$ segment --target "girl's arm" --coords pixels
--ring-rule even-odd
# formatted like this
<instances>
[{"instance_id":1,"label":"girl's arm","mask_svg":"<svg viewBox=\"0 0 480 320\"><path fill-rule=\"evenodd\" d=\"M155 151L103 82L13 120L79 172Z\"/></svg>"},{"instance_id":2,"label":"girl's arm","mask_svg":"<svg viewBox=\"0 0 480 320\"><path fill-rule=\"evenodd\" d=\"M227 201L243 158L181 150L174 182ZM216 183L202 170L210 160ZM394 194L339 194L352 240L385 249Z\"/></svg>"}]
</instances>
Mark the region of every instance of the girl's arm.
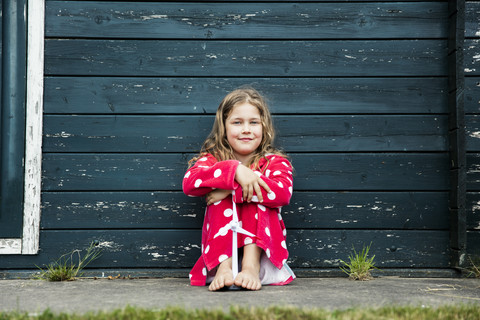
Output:
<instances>
[{"instance_id":1,"label":"girl's arm","mask_svg":"<svg viewBox=\"0 0 480 320\"><path fill-rule=\"evenodd\" d=\"M232 190L220 189L215 189L207 194L206 197L206 202L207 206L213 204L222 200L232 195Z\"/></svg>"},{"instance_id":2,"label":"girl's arm","mask_svg":"<svg viewBox=\"0 0 480 320\"><path fill-rule=\"evenodd\" d=\"M255 190L255 194L251 199L251 201L260 203L265 206L273 208L287 205L290 201L293 190L293 180L292 167L289 161L283 157L277 155L270 157L270 162L264 175L257 171L253 172L270 188L270 193L265 187L260 188L260 193ZM241 204L245 200L242 194L243 192L241 188L237 188L235 191L234 201ZM261 197L264 200L261 202Z\"/></svg>"},{"instance_id":3,"label":"girl's arm","mask_svg":"<svg viewBox=\"0 0 480 320\"><path fill-rule=\"evenodd\" d=\"M184 193L189 196L204 196L215 189L221 189L232 190L238 187L238 185L235 181L235 173L238 166L239 162L235 160L218 161L211 155L206 155L198 160L185 174L182 185Z\"/></svg>"}]
</instances>

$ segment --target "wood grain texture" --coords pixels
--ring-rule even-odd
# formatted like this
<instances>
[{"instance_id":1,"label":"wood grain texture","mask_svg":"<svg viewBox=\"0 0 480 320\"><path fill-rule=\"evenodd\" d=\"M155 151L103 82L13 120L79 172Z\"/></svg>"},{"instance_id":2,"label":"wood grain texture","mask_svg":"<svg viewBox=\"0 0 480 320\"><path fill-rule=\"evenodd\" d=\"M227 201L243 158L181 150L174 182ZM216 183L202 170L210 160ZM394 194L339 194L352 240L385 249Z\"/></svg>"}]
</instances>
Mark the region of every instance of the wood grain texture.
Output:
<instances>
[{"instance_id":1,"label":"wood grain texture","mask_svg":"<svg viewBox=\"0 0 480 320\"><path fill-rule=\"evenodd\" d=\"M449 189L448 178L449 163L447 153L346 153L320 154L311 153L307 154L290 154L296 173L294 190L408 190L429 190L444 191ZM122 191L169 191L180 190L189 154L113 154L44 154L43 190L48 191Z\"/></svg>"},{"instance_id":2,"label":"wood grain texture","mask_svg":"<svg viewBox=\"0 0 480 320\"><path fill-rule=\"evenodd\" d=\"M45 77L45 113L66 114L72 113L81 114L215 114L221 99L229 92L238 87L245 85L253 86L268 98L269 106L272 113L291 114L363 114L380 113L384 114L447 113L447 78L199 78L153 78L89 77ZM476 102L480 101L480 96L476 97L477 91L474 84L469 87L472 101Z\"/></svg>"},{"instance_id":3,"label":"wood grain texture","mask_svg":"<svg viewBox=\"0 0 480 320\"><path fill-rule=\"evenodd\" d=\"M28 22L27 77L26 108L25 131L26 129L25 153L24 210L23 227L22 254L37 254L39 249L40 220L41 212L41 169L42 147L43 117L44 67L44 29L37 27L45 24L45 18L43 13L45 9L45 5L44 1L36 0L28 0Z\"/></svg>"},{"instance_id":4,"label":"wood grain texture","mask_svg":"<svg viewBox=\"0 0 480 320\"><path fill-rule=\"evenodd\" d=\"M448 151L445 132L447 132L447 116L368 116L274 116L273 120L278 134L277 142L280 147L289 152L350 151ZM205 138L209 133L213 124L214 116L114 116L45 116L44 152L195 152L199 150Z\"/></svg>"},{"instance_id":5,"label":"wood grain texture","mask_svg":"<svg viewBox=\"0 0 480 320\"><path fill-rule=\"evenodd\" d=\"M467 217L466 221L468 230L480 230L480 192L468 192L466 198L466 217Z\"/></svg>"},{"instance_id":6,"label":"wood grain texture","mask_svg":"<svg viewBox=\"0 0 480 320\"><path fill-rule=\"evenodd\" d=\"M41 235L42 254L35 256L14 256L0 260L0 269L19 268L30 268L36 265L41 266L57 259L61 255L76 250L85 250L91 242L96 242L103 251L102 256L91 264L90 268L130 268L134 267L151 268L173 268L192 267L200 255L200 230L168 230L83 230L43 231ZM359 251L363 246L372 243L370 253L376 255L377 267L426 268L430 267L445 268L449 266L448 231L352 230L290 230L287 235L287 243L290 253L290 266L303 268L336 267L340 265L339 259L347 260L353 246Z\"/></svg>"},{"instance_id":7,"label":"wood grain texture","mask_svg":"<svg viewBox=\"0 0 480 320\"><path fill-rule=\"evenodd\" d=\"M473 231L467 231L467 253L472 256L476 257L480 256L480 246L478 245L480 242L480 232L477 230Z\"/></svg>"},{"instance_id":8,"label":"wood grain texture","mask_svg":"<svg viewBox=\"0 0 480 320\"><path fill-rule=\"evenodd\" d=\"M479 191L480 189L480 153L467 153L467 178L466 183L467 187L467 191Z\"/></svg>"},{"instance_id":9,"label":"wood grain texture","mask_svg":"<svg viewBox=\"0 0 480 320\"><path fill-rule=\"evenodd\" d=\"M465 37L473 37L480 38L480 25L478 19L480 15L480 3L477 1L465 1Z\"/></svg>"},{"instance_id":10,"label":"wood grain texture","mask_svg":"<svg viewBox=\"0 0 480 320\"><path fill-rule=\"evenodd\" d=\"M480 113L480 77L465 77L465 101L464 99L465 112L466 114L473 113Z\"/></svg>"},{"instance_id":11,"label":"wood grain texture","mask_svg":"<svg viewBox=\"0 0 480 320\"><path fill-rule=\"evenodd\" d=\"M469 115L465 117L465 119L466 149L469 152L473 152L480 151L480 115Z\"/></svg>"},{"instance_id":12,"label":"wood grain texture","mask_svg":"<svg viewBox=\"0 0 480 320\"><path fill-rule=\"evenodd\" d=\"M46 11L47 18L46 33L48 37L114 38L185 39L249 39L318 39L393 38L444 38L447 34L447 4L431 2L409 3L278 3L231 3L227 5L220 3L137 3L133 9L130 3L118 3L114 6L109 2L63 1L48 1Z\"/></svg>"},{"instance_id":13,"label":"wood grain texture","mask_svg":"<svg viewBox=\"0 0 480 320\"><path fill-rule=\"evenodd\" d=\"M294 192L290 205L282 207L282 217L288 229L363 229L418 229L447 230L449 225L448 204L448 194L444 192ZM180 190L176 192L43 192L42 197L42 229L70 229L144 229L184 228L195 229L202 227L205 204L204 198L193 198L185 196ZM480 201L476 197L474 201Z\"/></svg>"},{"instance_id":14,"label":"wood grain texture","mask_svg":"<svg viewBox=\"0 0 480 320\"><path fill-rule=\"evenodd\" d=\"M358 76L447 76L447 42L443 40L412 40L378 41L369 40L345 41L226 41L130 40L45 40L45 75L124 76L218 76L222 77L253 76L267 77L272 76L288 77L303 76Z\"/></svg>"},{"instance_id":15,"label":"wood grain texture","mask_svg":"<svg viewBox=\"0 0 480 320\"><path fill-rule=\"evenodd\" d=\"M480 76L480 39L466 39L464 49L464 58L465 76L469 77L470 76Z\"/></svg>"}]
</instances>

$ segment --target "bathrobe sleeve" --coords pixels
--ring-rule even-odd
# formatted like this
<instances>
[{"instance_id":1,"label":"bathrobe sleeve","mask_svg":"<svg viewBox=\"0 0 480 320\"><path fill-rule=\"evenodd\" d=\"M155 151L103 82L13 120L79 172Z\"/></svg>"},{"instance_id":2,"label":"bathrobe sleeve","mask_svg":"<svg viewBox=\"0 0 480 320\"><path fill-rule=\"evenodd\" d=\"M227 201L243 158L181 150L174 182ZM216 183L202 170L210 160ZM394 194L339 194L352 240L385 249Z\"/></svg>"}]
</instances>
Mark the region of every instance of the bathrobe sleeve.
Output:
<instances>
[{"instance_id":1,"label":"bathrobe sleeve","mask_svg":"<svg viewBox=\"0 0 480 320\"><path fill-rule=\"evenodd\" d=\"M218 161L212 155L208 154L200 158L196 162L185 174L182 185L184 193L189 196L203 196L215 189L235 190L239 186L235 179L235 173L240 161L235 160Z\"/></svg>"}]
</instances>

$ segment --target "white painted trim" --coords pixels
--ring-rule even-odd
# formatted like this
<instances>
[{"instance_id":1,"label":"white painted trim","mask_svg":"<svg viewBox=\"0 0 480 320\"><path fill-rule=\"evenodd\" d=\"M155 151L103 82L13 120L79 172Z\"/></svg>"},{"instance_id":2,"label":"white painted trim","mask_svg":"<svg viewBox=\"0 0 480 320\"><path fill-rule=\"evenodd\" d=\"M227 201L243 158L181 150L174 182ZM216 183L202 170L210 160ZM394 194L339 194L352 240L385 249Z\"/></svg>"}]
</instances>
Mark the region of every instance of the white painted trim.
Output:
<instances>
[{"instance_id":1,"label":"white painted trim","mask_svg":"<svg viewBox=\"0 0 480 320\"><path fill-rule=\"evenodd\" d=\"M21 254L21 250L22 244L21 246L22 240L20 239L0 239L0 254Z\"/></svg>"},{"instance_id":2,"label":"white painted trim","mask_svg":"<svg viewBox=\"0 0 480 320\"><path fill-rule=\"evenodd\" d=\"M27 5L27 20L28 24L27 31L27 72L26 125L25 164L23 237L21 243L21 254L37 254L39 249L40 225L40 221L41 209L40 211L42 147L43 111L44 63L44 56L45 0L28 0Z\"/></svg>"}]
</instances>

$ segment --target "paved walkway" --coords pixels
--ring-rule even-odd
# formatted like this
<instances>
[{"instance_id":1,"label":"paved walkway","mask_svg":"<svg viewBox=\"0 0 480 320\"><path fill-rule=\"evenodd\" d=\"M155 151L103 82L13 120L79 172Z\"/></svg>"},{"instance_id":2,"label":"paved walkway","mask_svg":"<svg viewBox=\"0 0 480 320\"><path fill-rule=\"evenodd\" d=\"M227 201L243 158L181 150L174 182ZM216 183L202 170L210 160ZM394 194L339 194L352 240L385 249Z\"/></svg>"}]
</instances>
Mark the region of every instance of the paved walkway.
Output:
<instances>
[{"instance_id":1,"label":"paved walkway","mask_svg":"<svg viewBox=\"0 0 480 320\"><path fill-rule=\"evenodd\" d=\"M231 305L250 306L290 305L310 308L341 309L358 306L367 307L377 307L389 305L409 305L431 307L450 304L480 304L480 279L436 278L406 278L384 277L365 282L351 281L345 278L298 278L291 285L280 287L266 286L257 292L241 291L209 292L206 287L191 287L186 279L169 278L165 279L139 279L131 280L83 279L71 282L55 283L36 280L0 280L0 311L16 311L40 312L48 308L55 312L72 312L81 313L89 311L110 310L122 308L127 305L157 309L169 306L183 306L189 308L227 308Z\"/></svg>"}]
</instances>

